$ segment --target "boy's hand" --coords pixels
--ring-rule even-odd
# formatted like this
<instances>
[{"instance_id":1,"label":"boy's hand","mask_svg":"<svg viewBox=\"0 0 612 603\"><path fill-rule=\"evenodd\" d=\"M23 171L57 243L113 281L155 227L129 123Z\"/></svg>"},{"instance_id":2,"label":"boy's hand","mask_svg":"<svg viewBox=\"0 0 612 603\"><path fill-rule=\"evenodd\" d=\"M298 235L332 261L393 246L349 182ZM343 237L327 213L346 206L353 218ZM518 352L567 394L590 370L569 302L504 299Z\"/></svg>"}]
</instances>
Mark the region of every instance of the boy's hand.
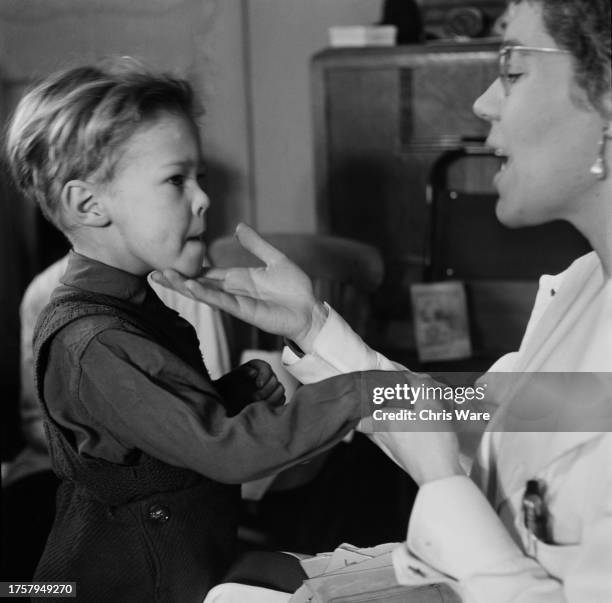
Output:
<instances>
[{"instance_id":1,"label":"boy's hand","mask_svg":"<svg viewBox=\"0 0 612 603\"><path fill-rule=\"evenodd\" d=\"M268 363L258 359L253 359L228 373L214 383L223 397L234 411L238 412L245 406L253 402L260 401L279 406L285 403L285 389Z\"/></svg>"},{"instance_id":2,"label":"boy's hand","mask_svg":"<svg viewBox=\"0 0 612 603\"><path fill-rule=\"evenodd\" d=\"M257 232L243 224L239 224L235 233L241 245L265 263L264 268L211 268L203 276L189 280L173 270L152 273L153 280L161 285L172 288L185 295L223 310L265 331L286 337L294 341L306 352L310 351L313 342L326 320L327 312L322 303L315 298L310 278L282 253L259 236Z\"/></svg>"},{"instance_id":3,"label":"boy's hand","mask_svg":"<svg viewBox=\"0 0 612 603\"><path fill-rule=\"evenodd\" d=\"M285 392L284 387L280 382L270 365L265 361L258 359L253 359L240 366L236 371L243 371L252 381L254 385L253 401L265 401L272 404L281 405L285 403Z\"/></svg>"}]
</instances>

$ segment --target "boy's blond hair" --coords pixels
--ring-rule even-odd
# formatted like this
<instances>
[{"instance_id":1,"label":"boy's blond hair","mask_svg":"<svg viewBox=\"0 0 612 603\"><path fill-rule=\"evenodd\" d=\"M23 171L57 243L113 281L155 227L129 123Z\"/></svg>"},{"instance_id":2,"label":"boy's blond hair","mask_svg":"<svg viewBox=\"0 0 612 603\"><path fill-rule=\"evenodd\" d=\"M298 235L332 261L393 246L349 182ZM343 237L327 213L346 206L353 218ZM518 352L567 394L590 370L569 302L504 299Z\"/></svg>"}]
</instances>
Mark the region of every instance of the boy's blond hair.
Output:
<instances>
[{"instance_id":1,"label":"boy's blond hair","mask_svg":"<svg viewBox=\"0 0 612 603\"><path fill-rule=\"evenodd\" d=\"M45 79L29 91L20 101L9 124L6 148L10 170L19 189L29 198L37 202L45 216L66 235L69 227L63 219L59 201L64 184L73 179L93 179L97 182L106 182L111 179L125 142L146 122L153 119L161 112L168 111L184 115L194 123L201 112L188 82L165 74L153 74L131 58L110 60L99 66L85 66L64 70Z\"/></svg>"}]
</instances>

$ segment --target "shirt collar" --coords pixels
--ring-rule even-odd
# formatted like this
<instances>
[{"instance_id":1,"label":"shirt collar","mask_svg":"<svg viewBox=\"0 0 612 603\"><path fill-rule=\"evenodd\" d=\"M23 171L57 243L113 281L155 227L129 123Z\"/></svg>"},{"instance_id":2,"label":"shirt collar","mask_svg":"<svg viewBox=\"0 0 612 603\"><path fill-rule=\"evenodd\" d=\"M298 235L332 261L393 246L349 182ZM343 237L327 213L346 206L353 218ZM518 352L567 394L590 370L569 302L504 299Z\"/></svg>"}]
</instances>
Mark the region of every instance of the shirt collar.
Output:
<instances>
[{"instance_id":1,"label":"shirt collar","mask_svg":"<svg viewBox=\"0 0 612 603\"><path fill-rule=\"evenodd\" d=\"M96 293L107 295L139 305L143 303L149 290L146 275L136 275L98 261L71 250L69 253L68 264L65 274L60 280L65 285Z\"/></svg>"}]
</instances>

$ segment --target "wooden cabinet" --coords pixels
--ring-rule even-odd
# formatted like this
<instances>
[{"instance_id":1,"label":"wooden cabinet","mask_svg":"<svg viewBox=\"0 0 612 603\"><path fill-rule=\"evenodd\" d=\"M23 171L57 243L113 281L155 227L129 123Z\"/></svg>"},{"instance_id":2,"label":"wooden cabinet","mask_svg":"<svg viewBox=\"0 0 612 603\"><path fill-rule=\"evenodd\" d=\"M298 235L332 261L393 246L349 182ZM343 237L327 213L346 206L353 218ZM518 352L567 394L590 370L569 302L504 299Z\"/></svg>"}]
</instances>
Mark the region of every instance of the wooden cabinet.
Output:
<instances>
[{"instance_id":1,"label":"wooden cabinet","mask_svg":"<svg viewBox=\"0 0 612 603\"><path fill-rule=\"evenodd\" d=\"M473 102L497 76L497 43L479 42L386 48L340 49L327 50L315 56L312 63L312 89L314 113L317 210L319 230L368 242L382 250L386 267L386 278L377 303L379 321L376 344L388 351L412 347L412 338L408 286L422 278L427 255L430 214L427 195L428 178L433 165L442 154L461 145L465 141L485 140L489 126L472 113ZM457 170L452 183L468 190L488 189L497 164L488 156Z\"/></svg>"},{"instance_id":2,"label":"wooden cabinet","mask_svg":"<svg viewBox=\"0 0 612 603\"><path fill-rule=\"evenodd\" d=\"M323 51L313 59L313 80L318 226L321 231L365 241L377 247L383 255L387 275L374 305L377 322L369 337L370 343L395 358L415 367L409 285L425 279L458 278L466 283L471 336L476 351L468 366L483 370L502 353L517 349L527 322L540 274L560 272L591 246L568 222L550 223L529 228L507 229L495 217L496 194L491 182L500 162L482 146L490 125L476 117L471 109L475 100L497 77L497 43L474 41L461 44Z\"/></svg>"}]
</instances>

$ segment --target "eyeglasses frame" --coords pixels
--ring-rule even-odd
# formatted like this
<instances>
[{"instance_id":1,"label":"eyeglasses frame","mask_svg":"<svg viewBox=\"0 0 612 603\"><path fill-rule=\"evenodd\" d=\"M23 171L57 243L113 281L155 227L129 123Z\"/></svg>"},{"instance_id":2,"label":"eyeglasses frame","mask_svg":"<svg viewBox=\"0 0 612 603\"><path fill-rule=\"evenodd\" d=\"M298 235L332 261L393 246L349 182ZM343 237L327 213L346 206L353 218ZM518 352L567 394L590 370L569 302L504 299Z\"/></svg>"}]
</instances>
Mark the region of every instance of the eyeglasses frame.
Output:
<instances>
[{"instance_id":1,"label":"eyeglasses frame","mask_svg":"<svg viewBox=\"0 0 612 603\"><path fill-rule=\"evenodd\" d=\"M499 72L498 77L502 85L505 95L509 96L509 84L507 78L507 67L509 63L508 58L512 51L517 50L523 52L536 52L550 54L572 54L568 50L556 48L527 46L509 44L499 49Z\"/></svg>"}]
</instances>

